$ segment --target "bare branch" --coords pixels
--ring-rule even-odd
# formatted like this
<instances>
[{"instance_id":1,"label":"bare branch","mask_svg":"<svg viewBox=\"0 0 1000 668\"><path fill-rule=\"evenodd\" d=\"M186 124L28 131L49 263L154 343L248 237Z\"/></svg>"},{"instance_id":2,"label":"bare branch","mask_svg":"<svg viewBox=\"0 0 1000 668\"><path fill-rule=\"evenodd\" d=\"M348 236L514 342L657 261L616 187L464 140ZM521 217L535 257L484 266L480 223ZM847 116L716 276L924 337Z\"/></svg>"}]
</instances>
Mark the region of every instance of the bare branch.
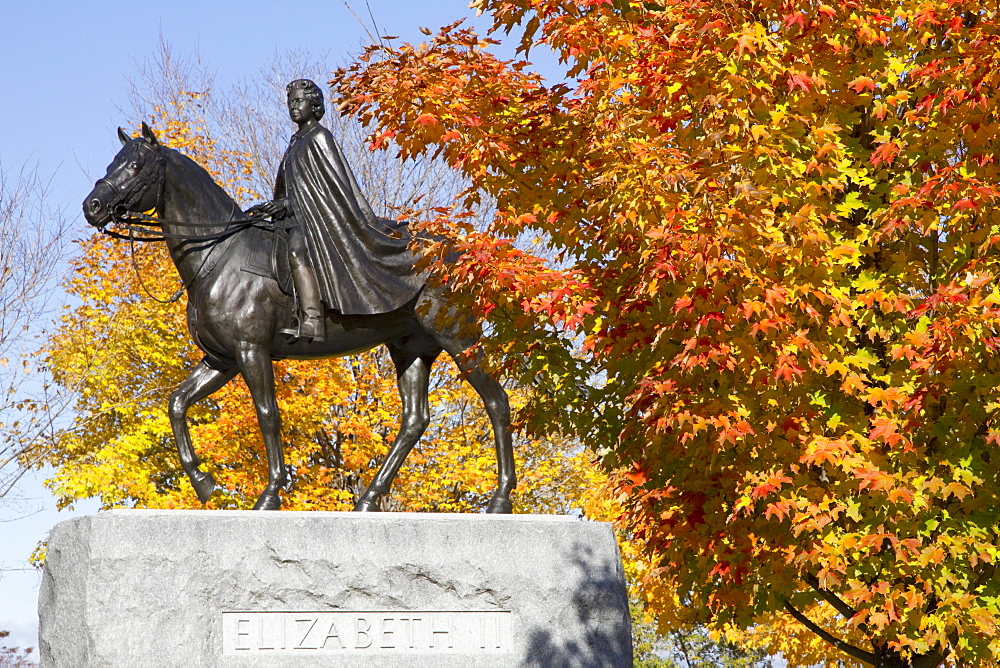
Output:
<instances>
[{"instance_id":1,"label":"bare branch","mask_svg":"<svg viewBox=\"0 0 1000 668\"><path fill-rule=\"evenodd\" d=\"M341 0L342 3L355 18L364 30L373 43L377 41L382 44L381 39L372 34L363 20L358 15L346 0ZM374 18L371 14L371 10L368 6L369 14L372 19L373 26L375 27L376 32L378 32L377 26L375 23Z\"/></svg>"},{"instance_id":2,"label":"bare branch","mask_svg":"<svg viewBox=\"0 0 1000 668\"><path fill-rule=\"evenodd\" d=\"M15 176L0 170L0 498L9 499L16 485L44 446L50 426L66 405L33 371L31 356L35 349L35 337L43 326L51 297L58 285L58 279L65 267L67 218L61 210L52 207L48 183L40 178L36 169L23 169Z\"/></svg>"}]
</instances>

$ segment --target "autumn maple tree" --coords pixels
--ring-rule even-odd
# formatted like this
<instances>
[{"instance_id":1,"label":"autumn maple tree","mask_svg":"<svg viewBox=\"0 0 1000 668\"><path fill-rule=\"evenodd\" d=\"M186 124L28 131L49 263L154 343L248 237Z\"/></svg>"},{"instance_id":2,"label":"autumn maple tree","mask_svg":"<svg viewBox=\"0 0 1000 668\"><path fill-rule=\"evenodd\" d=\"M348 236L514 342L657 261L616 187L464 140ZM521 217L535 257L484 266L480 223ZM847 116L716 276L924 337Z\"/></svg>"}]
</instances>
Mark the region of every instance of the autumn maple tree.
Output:
<instances>
[{"instance_id":1,"label":"autumn maple tree","mask_svg":"<svg viewBox=\"0 0 1000 668\"><path fill-rule=\"evenodd\" d=\"M663 622L709 620L719 632L738 633L764 620L834 647L843 659L879 665L996 664L1000 658L1000 516L1000 422L998 253L1000 14L993 4L966 0L661 0L476 0L496 32L520 39L522 53L550 48L567 68L565 81L544 81L526 60L505 60L493 54L495 42L456 23L422 44L376 45L334 78L347 111L369 125L373 148L393 147L405 158L438 155L472 183L465 196L424 226L438 239L427 249L429 268L490 321L485 348L497 365L535 389L527 423L538 434L566 433L595 448L618 481L622 526L645 545L644 596ZM496 199L498 215L485 231L465 223L464 209L485 196ZM816 659L813 650L775 636L760 642L796 663ZM521 243L535 237L549 252L529 253Z\"/></svg>"}]
</instances>

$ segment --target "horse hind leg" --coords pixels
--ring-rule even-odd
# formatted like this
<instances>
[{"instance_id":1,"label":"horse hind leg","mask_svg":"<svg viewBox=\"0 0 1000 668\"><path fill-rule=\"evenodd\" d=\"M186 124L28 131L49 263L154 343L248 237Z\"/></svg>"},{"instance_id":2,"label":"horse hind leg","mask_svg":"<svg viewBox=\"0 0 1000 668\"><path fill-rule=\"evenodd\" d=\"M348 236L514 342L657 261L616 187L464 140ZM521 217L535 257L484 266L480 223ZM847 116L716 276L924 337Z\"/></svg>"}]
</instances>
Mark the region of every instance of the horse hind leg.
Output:
<instances>
[{"instance_id":1,"label":"horse hind leg","mask_svg":"<svg viewBox=\"0 0 1000 668\"><path fill-rule=\"evenodd\" d=\"M498 486L485 509L487 513L509 513L513 510L510 495L516 485L516 470L511 431L511 411L507 392L500 383L481 368L479 356L469 357L468 352L476 342L459 334L459 325L442 329L435 326L439 309L443 308L443 304L439 304L437 309L431 309L430 314L422 318L423 326L432 332L439 345L450 354L482 400L493 428L498 467Z\"/></svg>"},{"instance_id":2,"label":"horse hind leg","mask_svg":"<svg viewBox=\"0 0 1000 668\"><path fill-rule=\"evenodd\" d=\"M509 514L513 510L510 495L516 485L516 466L514 458L511 431L510 407L507 393L499 382L476 365L467 371L467 379L482 399L493 429L498 465L498 486L486 508L487 513Z\"/></svg>"},{"instance_id":3,"label":"horse hind leg","mask_svg":"<svg viewBox=\"0 0 1000 668\"><path fill-rule=\"evenodd\" d=\"M429 425L430 415L428 396L430 369L440 350L431 354L409 353L390 345L390 354L397 371L397 382L402 404L402 411L400 428L390 448L386 458L366 490L356 502L354 510L361 512L379 511L378 499L388 492L406 457Z\"/></svg>"},{"instance_id":4,"label":"horse hind leg","mask_svg":"<svg viewBox=\"0 0 1000 668\"><path fill-rule=\"evenodd\" d=\"M194 368L183 382L172 394L169 401L169 417L181 463L199 499L203 504L207 503L216 487L216 483L212 475L200 469L200 461L195 452L193 447L187 422L187 412L191 406L214 393L230 381L236 374L236 368L221 369L211 366L206 357Z\"/></svg>"}]
</instances>

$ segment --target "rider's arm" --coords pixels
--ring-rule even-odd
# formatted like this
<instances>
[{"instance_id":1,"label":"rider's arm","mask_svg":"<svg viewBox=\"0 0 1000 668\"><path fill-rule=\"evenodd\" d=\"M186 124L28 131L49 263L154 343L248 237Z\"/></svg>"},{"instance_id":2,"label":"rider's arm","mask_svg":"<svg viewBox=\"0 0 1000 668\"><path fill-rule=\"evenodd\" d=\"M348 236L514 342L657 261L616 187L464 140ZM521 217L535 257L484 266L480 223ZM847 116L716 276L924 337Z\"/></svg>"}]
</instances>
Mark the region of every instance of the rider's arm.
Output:
<instances>
[{"instance_id":1,"label":"rider's arm","mask_svg":"<svg viewBox=\"0 0 1000 668\"><path fill-rule=\"evenodd\" d=\"M286 197L284 179L284 165L283 161L279 168L275 183L274 196L272 200L251 207L245 212L249 215L262 214L277 219L287 216L289 212L289 204Z\"/></svg>"}]
</instances>

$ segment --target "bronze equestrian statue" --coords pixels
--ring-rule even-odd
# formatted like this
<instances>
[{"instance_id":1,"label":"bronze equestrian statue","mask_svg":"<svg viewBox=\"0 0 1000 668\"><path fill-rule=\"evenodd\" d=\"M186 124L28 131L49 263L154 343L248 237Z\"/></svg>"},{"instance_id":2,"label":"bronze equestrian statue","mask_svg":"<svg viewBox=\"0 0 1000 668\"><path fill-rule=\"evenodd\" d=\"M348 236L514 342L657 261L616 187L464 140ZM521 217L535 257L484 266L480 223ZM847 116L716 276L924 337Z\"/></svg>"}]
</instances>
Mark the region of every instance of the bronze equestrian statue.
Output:
<instances>
[{"instance_id":1,"label":"bronze equestrian statue","mask_svg":"<svg viewBox=\"0 0 1000 668\"><path fill-rule=\"evenodd\" d=\"M217 485L211 474L202 470L187 425L187 410L241 374L251 392L268 458L268 483L257 499L254 509L280 509L280 490L288 483L271 360L279 359L314 359L350 355L386 344L396 369L402 404L401 426L381 467L353 509L373 512L429 422L428 387L431 364L446 350L483 400L493 428L498 462L498 486L486 508L489 513L511 513L510 494L516 484L508 396L499 382L482 370L476 357L466 354L476 341L467 334L471 317L449 307L447 289L427 284L413 270L405 227L375 217L330 133L318 123L322 110L322 97L313 83L303 80L288 85L289 114L299 127L283 159L273 200L245 212L198 164L175 150L162 146L144 122L139 139L118 131L123 147L83 203L87 222L103 230L113 221L125 222L132 237L156 224L177 268L188 297L187 316L189 332L205 356L170 397L169 415L181 462L202 504L208 501ZM280 250L286 232L296 297L281 289L281 271L248 271L246 260L265 234ZM276 218L275 230L268 229L264 215ZM144 218L140 212L156 210L156 218ZM146 226L127 225L141 219Z\"/></svg>"}]
</instances>

